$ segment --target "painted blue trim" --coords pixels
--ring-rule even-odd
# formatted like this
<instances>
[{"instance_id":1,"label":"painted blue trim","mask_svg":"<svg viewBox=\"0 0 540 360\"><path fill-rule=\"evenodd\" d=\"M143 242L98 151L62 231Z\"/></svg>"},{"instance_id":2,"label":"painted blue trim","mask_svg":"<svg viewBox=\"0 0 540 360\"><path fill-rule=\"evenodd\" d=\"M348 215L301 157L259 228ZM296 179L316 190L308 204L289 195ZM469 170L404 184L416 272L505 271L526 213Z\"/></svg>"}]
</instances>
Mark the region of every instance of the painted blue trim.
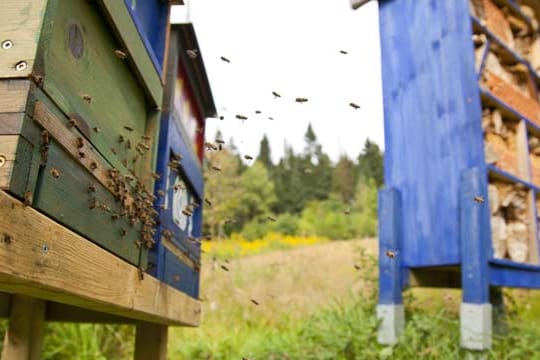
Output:
<instances>
[{"instance_id":1,"label":"painted blue trim","mask_svg":"<svg viewBox=\"0 0 540 360\"><path fill-rule=\"evenodd\" d=\"M529 288L540 289L540 267L526 264L511 263L513 262L502 260L495 261L491 261L489 268L489 281L491 286L498 286L520 288Z\"/></svg>"},{"instance_id":2,"label":"painted blue trim","mask_svg":"<svg viewBox=\"0 0 540 360\"><path fill-rule=\"evenodd\" d=\"M383 189L379 191L378 203L379 225L379 304L402 304L402 290L403 280L401 279L402 271L400 264L401 263L402 249L400 238L402 234L401 222L402 216L401 202L399 192L394 189ZM388 256L391 252L394 256Z\"/></svg>"},{"instance_id":3,"label":"painted blue trim","mask_svg":"<svg viewBox=\"0 0 540 360\"><path fill-rule=\"evenodd\" d=\"M484 52L482 56L480 67L478 71L477 76L477 77L479 81L482 77L483 71L485 67L487 57L490 51L491 43L491 39L488 38L487 42L486 43L486 47Z\"/></svg>"},{"instance_id":4,"label":"painted blue trim","mask_svg":"<svg viewBox=\"0 0 540 360\"><path fill-rule=\"evenodd\" d=\"M503 178L501 179L506 180L509 182L513 182L521 184L528 188L536 191L540 191L540 188L539 188L533 184L515 176L501 169L500 169L493 165L487 165L488 173L490 175L492 175L497 178Z\"/></svg>"},{"instance_id":5,"label":"painted blue trim","mask_svg":"<svg viewBox=\"0 0 540 360\"><path fill-rule=\"evenodd\" d=\"M474 200L475 196L481 196L487 199L487 180L483 169L479 168L475 168L462 172L460 198L460 225L461 247L463 302L477 304L489 303L489 296L488 275L489 275L487 249L491 248L490 219L489 206L487 202L478 202Z\"/></svg>"}]
</instances>

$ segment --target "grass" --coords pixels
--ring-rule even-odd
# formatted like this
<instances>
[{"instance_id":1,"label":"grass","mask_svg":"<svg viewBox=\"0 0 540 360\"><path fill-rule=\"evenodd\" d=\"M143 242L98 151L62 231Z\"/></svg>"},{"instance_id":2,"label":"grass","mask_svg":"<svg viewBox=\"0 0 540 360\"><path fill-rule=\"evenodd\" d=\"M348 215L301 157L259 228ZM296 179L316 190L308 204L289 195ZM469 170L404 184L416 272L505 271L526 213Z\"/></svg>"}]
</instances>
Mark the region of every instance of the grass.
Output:
<instances>
[{"instance_id":1,"label":"grass","mask_svg":"<svg viewBox=\"0 0 540 360\"><path fill-rule=\"evenodd\" d=\"M376 337L378 324L374 314L377 296L376 245L375 241L344 241L319 244L315 246L266 252L259 255L228 259L207 259L202 275L203 301L203 324L197 329L181 328L171 329L169 339L169 359L215 360L226 359L314 359L473 359L477 358L500 359L540 359L540 330L535 321L540 314L540 297L538 292L523 290L504 290L507 307L507 332L495 335L493 349L485 353L468 352L459 348L459 320L458 311L461 292L456 290L411 289L405 292L405 299L407 324L400 343L394 347L387 347L377 344ZM48 326L43 359L132 359L134 331L130 326L53 324ZM219 266L227 260L230 272L222 271ZM354 263L360 267L360 271L355 270Z\"/></svg>"}]
</instances>

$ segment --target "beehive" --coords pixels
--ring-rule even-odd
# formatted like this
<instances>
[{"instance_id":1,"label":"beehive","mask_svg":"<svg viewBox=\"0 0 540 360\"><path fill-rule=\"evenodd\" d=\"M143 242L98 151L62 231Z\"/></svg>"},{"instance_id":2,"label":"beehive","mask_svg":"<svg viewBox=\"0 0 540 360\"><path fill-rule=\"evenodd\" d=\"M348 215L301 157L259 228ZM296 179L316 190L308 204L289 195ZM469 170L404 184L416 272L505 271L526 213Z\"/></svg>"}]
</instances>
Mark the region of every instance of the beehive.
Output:
<instances>
[{"instance_id":1,"label":"beehive","mask_svg":"<svg viewBox=\"0 0 540 360\"><path fill-rule=\"evenodd\" d=\"M3 0L0 5L3 20L0 27L0 153L6 160L0 170L0 187L25 200L28 204L133 264L146 268L148 247L152 244L153 226L153 176L163 87L160 77L160 69L150 54L163 49L150 47L143 28L136 26L138 21L134 7L123 1L109 0L92 1L80 0ZM164 19L156 31L167 32L167 23ZM166 7L168 20L168 2L148 1Z\"/></svg>"},{"instance_id":2,"label":"beehive","mask_svg":"<svg viewBox=\"0 0 540 360\"><path fill-rule=\"evenodd\" d=\"M509 0L403 1L380 0L380 12L385 131L385 188L380 195L380 254L399 253L395 258L380 256L380 314L383 321L381 342L397 342L396 328L402 320L401 289L407 286L463 287L462 322L462 344L470 348L483 349L490 345L489 288L495 286L540 288L539 240L536 203L540 193L539 145L540 123L538 56L538 24L540 4L533 0L513 1Z\"/></svg>"},{"instance_id":3,"label":"beehive","mask_svg":"<svg viewBox=\"0 0 540 360\"><path fill-rule=\"evenodd\" d=\"M159 214L159 226L156 236L156 245L150 252L150 273L166 283L193 297L198 297L200 271L202 214L204 194L202 168L205 118L215 116L216 112L197 39L192 23L174 25L171 31L166 77L157 166L158 171L163 175L156 183L156 210Z\"/></svg>"}]
</instances>

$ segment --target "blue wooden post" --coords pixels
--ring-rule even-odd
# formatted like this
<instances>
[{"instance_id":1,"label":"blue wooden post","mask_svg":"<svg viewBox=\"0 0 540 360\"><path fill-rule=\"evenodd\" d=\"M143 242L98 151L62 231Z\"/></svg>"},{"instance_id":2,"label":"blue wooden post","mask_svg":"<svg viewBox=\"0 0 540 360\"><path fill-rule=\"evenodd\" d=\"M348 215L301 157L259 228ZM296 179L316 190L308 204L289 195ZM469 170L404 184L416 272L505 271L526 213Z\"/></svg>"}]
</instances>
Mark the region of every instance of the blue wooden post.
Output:
<instances>
[{"instance_id":1,"label":"blue wooden post","mask_svg":"<svg viewBox=\"0 0 540 360\"><path fill-rule=\"evenodd\" d=\"M404 326L404 310L402 301L401 256L401 238L402 234L401 223L401 199L398 190L390 188L379 190L379 205L378 209L379 217L379 300L377 308L377 316L381 322L378 334L378 341L382 344L395 344Z\"/></svg>"},{"instance_id":2,"label":"blue wooden post","mask_svg":"<svg viewBox=\"0 0 540 360\"><path fill-rule=\"evenodd\" d=\"M480 168L473 168L462 172L460 194L460 224L462 275L462 283L463 295L461 309L461 343L463 347L476 350L483 350L491 347L492 324L491 307L489 300L489 277L488 259L490 251L490 227L489 206L487 196L487 182L485 170Z\"/></svg>"}]
</instances>

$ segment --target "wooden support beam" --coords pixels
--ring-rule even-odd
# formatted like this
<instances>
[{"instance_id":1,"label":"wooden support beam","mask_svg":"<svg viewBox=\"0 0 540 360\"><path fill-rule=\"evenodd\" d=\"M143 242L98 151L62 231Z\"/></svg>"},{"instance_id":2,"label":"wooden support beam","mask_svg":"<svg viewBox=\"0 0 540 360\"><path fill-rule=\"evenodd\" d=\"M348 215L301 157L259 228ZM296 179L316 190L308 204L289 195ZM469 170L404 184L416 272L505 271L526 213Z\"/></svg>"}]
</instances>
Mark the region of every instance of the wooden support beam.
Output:
<instances>
[{"instance_id":1,"label":"wooden support beam","mask_svg":"<svg viewBox=\"0 0 540 360\"><path fill-rule=\"evenodd\" d=\"M198 326L200 316L200 302L146 274L141 280L139 269L131 265L31 208L24 206L21 202L0 190L0 252L0 291L22 294L111 314L118 316L166 325Z\"/></svg>"},{"instance_id":2,"label":"wooden support beam","mask_svg":"<svg viewBox=\"0 0 540 360\"><path fill-rule=\"evenodd\" d=\"M5 335L2 356L2 360L39 360L44 332L45 301L21 295L14 295L11 303L10 320L8 328Z\"/></svg>"},{"instance_id":3,"label":"wooden support beam","mask_svg":"<svg viewBox=\"0 0 540 360\"><path fill-rule=\"evenodd\" d=\"M167 356L167 350L168 330L167 326L146 323L137 323L136 330L136 335L134 359L139 360L153 359L158 360L166 360Z\"/></svg>"}]
</instances>

